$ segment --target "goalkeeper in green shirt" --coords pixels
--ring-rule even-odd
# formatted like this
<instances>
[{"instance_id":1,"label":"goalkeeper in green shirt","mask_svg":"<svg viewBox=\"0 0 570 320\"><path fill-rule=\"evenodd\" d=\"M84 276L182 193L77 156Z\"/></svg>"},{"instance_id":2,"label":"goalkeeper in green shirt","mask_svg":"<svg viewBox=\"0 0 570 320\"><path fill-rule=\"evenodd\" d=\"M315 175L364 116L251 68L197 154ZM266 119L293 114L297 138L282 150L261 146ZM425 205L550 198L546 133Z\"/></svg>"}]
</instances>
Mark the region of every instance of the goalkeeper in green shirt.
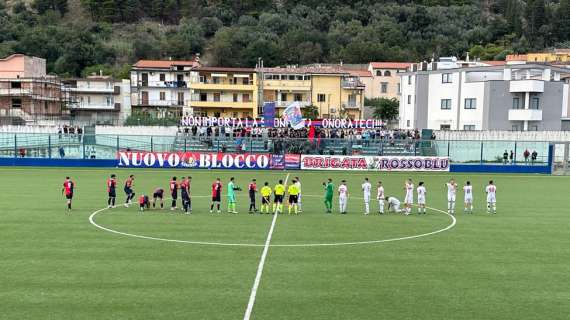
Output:
<instances>
[{"instance_id":1,"label":"goalkeeper in green shirt","mask_svg":"<svg viewBox=\"0 0 570 320\"><path fill-rule=\"evenodd\" d=\"M237 186L234 182L234 177L230 177L230 181L228 184L228 212L230 213L234 213L234 214L238 213L236 209L236 198L235 191L241 191L241 188Z\"/></svg>"},{"instance_id":2,"label":"goalkeeper in green shirt","mask_svg":"<svg viewBox=\"0 0 570 320\"><path fill-rule=\"evenodd\" d=\"M334 186L332 182L332 179L329 178L327 183L323 182L323 186L325 187L325 192L324 201L326 209L326 213L332 213L332 206L334 190Z\"/></svg>"}]
</instances>

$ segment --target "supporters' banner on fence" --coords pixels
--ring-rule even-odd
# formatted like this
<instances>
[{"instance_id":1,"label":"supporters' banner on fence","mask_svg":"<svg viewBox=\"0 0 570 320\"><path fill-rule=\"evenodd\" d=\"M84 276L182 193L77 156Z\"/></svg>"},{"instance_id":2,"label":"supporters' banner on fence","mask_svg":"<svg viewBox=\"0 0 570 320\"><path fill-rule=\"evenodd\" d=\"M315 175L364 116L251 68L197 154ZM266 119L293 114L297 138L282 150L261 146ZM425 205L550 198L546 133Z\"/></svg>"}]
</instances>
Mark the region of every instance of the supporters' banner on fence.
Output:
<instances>
[{"instance_id":1,"label":"supporters' banner on fence","mask_svg":"<svg viewBox=\"0 0 570 320\"><path fill-rule=\"evenodd\" d=\"M223 153L182 152L170 153L172 152L118 152L118 167L139 167L146 168L150 167L159 168L191 168L230 169L270 169L270 154L245 154Z\"/></svg>"},{"instance_id":2,"label":"supporters' banner on fence","mask_svg":"<svg viewBox=\"0 0 570 320\"><path fill-rule=\"evenodd\" d=\"M301 170L354 170L387 171L449 171L450 164L448 158L444 157L386 156L337 156L315 155L301 155Z\"/></svg>"},{"instance_id":3,"label":"supporters' banner on fence","mask_svg":"<svg viewBox=\"0 0 570 320\"><path fill-rule=\"evenodd\" d=\"M280 154L272 154L271 157L271 161L270 168L274 170L281 170L285 169L285 160L284 155Z\"/></svg>"},{"instance_id":4,"label":"supporters' banner on fence","mask_svg":"<svg viewBox=\"0 0 570 320\"><path fill-rule=\"evenodd\" d=\"M360 119L356 120L346 119L304 119L300 118L301 123L298 116L294 118L294 123L290 119L270 117L270 111L261 119L251 119L247 118L243 119L237 118L213 117L204 117L184 116L180 122L181 126L190 127L194 126L201 127L215 126L237 128L247 128L268 127L285 128L289 127L306 128L314 127L332 129L368 129L381 128L385 125L381 120L375 119ZM263 107L269 110L275 108L274 103ZM273 109L273 113L276 111Z\"/></svg>"},{"instance_id":5,"label":"supporters' banner on fence","mask_svg":"<svg viewBox=\"0 0 570 320\"><path fill-rule=\"evenodd\" d=\"M265 126L272 127L273 127L274 120L275 116L276 104L275 102L265 102L263 106L263 113L264 111L263 118Z\"/></svg>"},{"instance_id":6,"label":"supporters' banner on fence","mask_svg":"<svg viewBox=\"0 0 570 320\"><path fill-rule=\"evenodd\" d=\"M286 154L285 157L285 169L299 169L300 167L301 156L297 154Z\"/></svg>"}]
</instances>

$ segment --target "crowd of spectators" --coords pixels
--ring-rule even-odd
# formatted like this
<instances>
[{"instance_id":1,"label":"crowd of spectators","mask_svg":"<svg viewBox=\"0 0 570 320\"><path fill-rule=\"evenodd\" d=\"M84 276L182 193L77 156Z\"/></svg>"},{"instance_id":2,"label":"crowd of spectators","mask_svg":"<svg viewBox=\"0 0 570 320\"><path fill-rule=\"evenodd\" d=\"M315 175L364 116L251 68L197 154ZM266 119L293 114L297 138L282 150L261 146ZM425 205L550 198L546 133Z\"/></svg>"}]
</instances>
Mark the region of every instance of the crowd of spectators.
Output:
<instances>
[{"instance_id":1,"label":"crowd of spectators","mask_svg":"<svg viewBox=\"0 0 570 320\"><path fill-rule=\"evenodd\" d=\"M82 141L83 133L83 128L80 126L71 126L65 125L63 126L59 126L57 130L58 135L59 139L63 139L61 138L66 137L76 138L80 141Z\"/></svg>"}]
</instances>

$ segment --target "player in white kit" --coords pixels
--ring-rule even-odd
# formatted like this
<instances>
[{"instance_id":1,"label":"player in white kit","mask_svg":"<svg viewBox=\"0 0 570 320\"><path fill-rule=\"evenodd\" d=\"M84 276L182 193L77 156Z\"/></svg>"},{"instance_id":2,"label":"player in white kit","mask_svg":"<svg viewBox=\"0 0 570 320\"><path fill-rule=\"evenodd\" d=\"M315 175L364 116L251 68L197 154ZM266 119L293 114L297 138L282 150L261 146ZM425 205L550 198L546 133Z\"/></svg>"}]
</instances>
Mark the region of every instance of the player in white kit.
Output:
<instances>
[{"instance_id":1,"label":"player in white kit","mask_svg":"<svg viewBox=\"0 0 570 320\"><path fill-rule=\"evenodd\" d=\"M384 203L385 199L384 188L381 181L379 181L377 185L377 198L379 206L378 214L383 214L384 212Z\"/></svg>"},{"instance_id":2,"label":"player in white kit","mask_svg":"<svg viewBox=\"0 0 570 320\"><path fill-rule=\"evenodd\" d=\"M404 203L405 212L406 214L410 214L412 209L411 210L413 203L413 199L414 185L411 178L410 178L406 181L404 189L406 192Z\"/></svg>"},{"instance_id":3,"label":"player in white kit","mask_svg":"<svg viewBox=\"0 0 570 320\"><path fill-rule=\"evenodd\" d=\"M348 189L346 185L346 181L342 179L341 184L338 188L339 199L339 203L340 213L342 214L346 214L347 203L349 194L348 193Z\"/></svg>"},{"instance_id":4,"label":"player in white kit","mask_svg":"<svg viewBox=\"0 0 570 320\"><path fill-rule=\"evenodd\" d=\"M388 211L391 211L397 213L403 212L400 209L400 202L397 198L393 197L387 197L385 198L388 204Z\"/></svg>"},{"instance_id":5,"label":"player in white kit","mask_svg":"<svg viewBox=\"0 0 570 320\"><path fill-rule=\"evenodd\" d=\"M487 194L487 212L490 213L496 214L496 187L494 184L493 180L490 180L488 185L485 190Z\"/></svg>"},{"instance_id":6,"label":"player in white kit","mask_svg":"<svg viewBox=\"0 0 570 320\"><path fill-rule=\"evenodd\" d=\"M418 200L418 213L421 214L425 214L426 212L426 193L427 191L424 185L424 182L419 182L417 190Z\"/></svg>"},{"instance_id":7,"label":"player in white kit","mask_svg":"<svg viewBox=\"0 0 570 320\"><path fill-rule=\"evenodd\" d=\"M299 177L295 177L296 182L295 183L296 187L297 185L298 193L297 202L298 212L301 213L302 211L302 198L301 185Z\"/></svg>"},{"instance_id":8,"label":"player in white kit","mask_svg":"<svg viewBox=\"0 0 570 320\"><path fill-rule=\"evenodd\" d=\"M465 186L463 187L464 193L464 212L472 214L473 210L473 197L472 186L470 182L471 181L467 181Z\"/></svg>"},{"instance_id":9,"label":"player in white kit","mask_svg":"<svg viewBox=\"0 0 570 320\"><path fill-rule=\"evenodd\" d=\"M454 214L455 205L456 197L457 184L453 178L446 184L448 191L447 195L448 201L448 213L450 214Z\"/></svg>"},{"instance_id":10,"label":"player in white kit","mask_svg":"<svg viewBox=\"0 0 570 320\"><path fill-rule=\"evenodd\" d=\"M365 213L363 214L368 215L369 213L369 205L371 193L371 185L368 179L369 178L365 178L363 183L361 187L362 187L364 201L365 207Z\"/></svg>"}]
</instances>

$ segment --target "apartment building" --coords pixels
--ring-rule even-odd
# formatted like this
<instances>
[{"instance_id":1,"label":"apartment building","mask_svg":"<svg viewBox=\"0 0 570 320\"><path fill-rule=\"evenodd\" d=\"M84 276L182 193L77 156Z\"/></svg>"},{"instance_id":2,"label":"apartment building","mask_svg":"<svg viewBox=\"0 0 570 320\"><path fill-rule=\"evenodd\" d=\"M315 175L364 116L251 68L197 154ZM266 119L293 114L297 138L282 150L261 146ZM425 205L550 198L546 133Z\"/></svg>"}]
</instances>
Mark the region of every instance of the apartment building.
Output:
<instances>
[{"instance_id":1,"label":"apartment building","mask_svg":"<svg viewBox=\"0 0 570 320\"><path fill-rule=\"evenodd\" d=\"M86 123L99 123L122 124L131 113L130 81L126 79L118 80L112 78L108 76L90 76L86 78L65 79L64 83L66 90L69 94L70 100L68 107L74 120Z\"/></svg>"},{"instance_id":2,"label":"apartment building","mask_svg":"<svg viewBox=\"0 0 570 320\"><path fill-rule=\"evenodd\" d=\"M164 60L141 60L133 65L130 73L131 97L131 103L133 112L142 112L147 113L159 118L170 116L182 116L182 114L190 112L190 99L191 93L190 84L193 74L193 69L199 67L199 58L186 61Z\"/></svg>"},{"instance_id":3,"label":"apartment building","mask_svg":"<svg viewBox=\"0 0 570 320\"><path fill-rule=\"evenodd\" d=\"M257 75L255 69L251 68L202 67L199 67L194 70L193 78L191 82L192 94L190 102L192 115L199 116L225 117L242 118L254 118L258 117L258 88Z\"/></svg>"},{"instance_id":4,"label":"apartment building","mask_svg":"<svg viewBox=\"0 0 570 320\"><path fill-rule=\"evenodd\" d=\"M57 78L46 74L46 63L45 59L18 54L14 54L0 60L0 117L4 123L21 123L45 119L54 117L63 117L68 114L65 108L66 100L66 96L62 90L61 81Z\"/></svg>"},{"instance_id":5,"label":"apartment building","mask_svg":"<svg viewBox=\"0 0 570 320\"><path fill-rule=\"evenodd\" d=\"M540 63L565 64L570 63L570 49L554 49L550 52L530 53L519 55L514 54L512 55L508 55L505 59L509 62L514 61L521 62L536 63Z\"/></svg>"},{"instance_id":6,"label":"apartment building","mask_svg":"<svg viewBox=\"0 0 570 320\"><path fill-rule=\"evenodd\" d=\"M353 119L362 119L362 114L365 84L360 79L360 73L357 69L352 72L339 67L327 67L311 66L299 67L293 66L282 68L264 68L259 70L263 77L262 85L264 102L276 102L277 112L282 112L288 105L294 102L299 102L302 108L312 105L318 109L319 116L323 118L330 118L349 117Z\"/></svg>"},{"instance_id":7,"label":"apartment building","mask_svg":"<svg viewBox=\"0 0 570 320\"><path fill-rule=\"evenodd\" d=\"M526 64L449 68L441 68L436 63L415 65L411 72L400 73L402 92L399 111L400 115L399 124L401 128L413 128L443 130L559 130L566 128L565 120L569 115L568 83L565 79L570 70L542 64Z\"/></svg>"},{"instance_id":8,"label":"apartment building","mask_svg":"<svg viewBox=\"0 0 570 320\"><path fill-rule=\"evenodd\" d=\"M365 96L369 99L378 98L385 98L392 99L390 98L400 99L400 73L408 71L412 64L407 62L370 62L367 69L371 72L372 80L370 86L366 88Z\"/></svg>"}]
</instances>

